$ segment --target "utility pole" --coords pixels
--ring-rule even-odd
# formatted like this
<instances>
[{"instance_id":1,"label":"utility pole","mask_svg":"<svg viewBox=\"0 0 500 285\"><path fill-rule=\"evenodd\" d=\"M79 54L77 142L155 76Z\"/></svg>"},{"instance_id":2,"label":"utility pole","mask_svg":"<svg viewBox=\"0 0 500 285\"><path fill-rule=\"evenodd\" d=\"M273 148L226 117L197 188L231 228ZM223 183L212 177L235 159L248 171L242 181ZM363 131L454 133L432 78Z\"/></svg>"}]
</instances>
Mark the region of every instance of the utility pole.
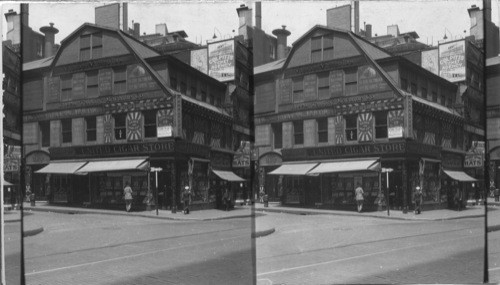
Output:
<instances>
[{"instance_id":1,"label":"utility pole","mask_svg":"<svg viewBox=\"0 0 500 285\"><path fill-rule=\"evenodd\" d=\"M158 172L162 171L162 168L158 167L151 167L150 171L155 173L155 189L156 187L155 195L155 203L156 213L157 217L159 215L158 206Z\"/></svg>"}]
</instances>

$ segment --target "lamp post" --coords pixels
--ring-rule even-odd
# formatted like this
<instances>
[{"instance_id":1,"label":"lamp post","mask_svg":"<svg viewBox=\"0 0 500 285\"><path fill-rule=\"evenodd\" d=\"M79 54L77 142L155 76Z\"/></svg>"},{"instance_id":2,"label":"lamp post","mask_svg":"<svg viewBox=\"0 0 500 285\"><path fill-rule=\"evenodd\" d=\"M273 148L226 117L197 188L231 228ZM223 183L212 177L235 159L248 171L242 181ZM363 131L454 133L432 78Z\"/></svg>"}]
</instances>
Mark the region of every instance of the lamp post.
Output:
<instances>
[{"instance_id":1,"label":"lamp post","mask_svg":"<svg viewBox=\"0 0 500 285\"><path fill-rule=\"evenodd\" d=\"M382 168L381 171L382 173L386 173L386 199L387 215L390 216L389 201L390 197L389 196L389 173L393 171L393 169L391 168Z\"/></svg>"},{"instance_id":2,"label":"lamp post","mask_svg":"<svg viewBox=\"0 0 500 285\"><path fill-rule=\"evenodd\" d=\"M155 173L155 189L156 187L155 195L155 199L156 215L158 216L159 212L158 214L158 172L162 171L162 168L160 167L151 167L150 171Z\"/></svg>"}]
</instances>

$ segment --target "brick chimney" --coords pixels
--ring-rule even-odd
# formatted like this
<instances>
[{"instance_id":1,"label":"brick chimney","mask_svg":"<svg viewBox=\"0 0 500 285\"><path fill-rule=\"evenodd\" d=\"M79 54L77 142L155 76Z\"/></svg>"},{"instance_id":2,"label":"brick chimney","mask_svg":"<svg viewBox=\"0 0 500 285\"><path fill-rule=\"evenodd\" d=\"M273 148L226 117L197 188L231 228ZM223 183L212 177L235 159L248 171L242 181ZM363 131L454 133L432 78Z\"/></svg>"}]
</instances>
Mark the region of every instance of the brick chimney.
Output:
<instances>
[{"instance_id":1,"label":"brick chimney","mask_svg":"<svg viewBox=\"0 0 500 285\"><path fill-rule=\"evenodd\" d=\"M21 20L23 25L27 27L29 27L29 4L28 4L24 3L26 4L21 4Z\"/></svg>"},{"instance_id":2,"label":"brick chimney","mask_svg":"<svg viewBox=\"0 0 500 285\"><path fill-rule=\"evenodd\" d=\"M239 8L236 9L238 14L239 20L239 26L238 30L239 34L243 36L245 40L249 39L248 31L247 27L252 27L252 9L248 8L246 5L242 4Z\"/></svg>"},{"instance_id":3,"label":"brick chimney","mask_svg":"<svg viewBox=\"0 0 500 285\"><path fill-rule=\"evenodd\" d=\"M278 60L286 57L287 45L287 37L291 34L290 31L286 30L286 26L284 25L283 24L282 29L276 29L271 32L277 37L277 58Z\"/></svg>"},{"instance_id":4,"label":"brick chimney","mask_svg":"<svg viewBox=\"0 0 500 285\"><path fill-rule=\"evenodd\" d=\"M256 21L255 25L258 29L262 29L261 25L262 23L261 3L260 1L256 1L258 2L255 2L255 14Z\"/></svg>"},{"instance_id":5,"label":"brick chimney","mask_svg":"<svg viewBox=\"0 0 500 285\"><path fill-rule=\"evenodd\" d=\"M19 44L21 41L21 34L20 30L21 22L20 24L21 18L22 17L13 10L11 9L6 13L4 14L6 19L8 29L7 32L6 40L10 40L13 45Z\"/></svg>"},{"instance_id":6,"label":"brick chimney","mask_svg":"<svg viewBox=\"0 0 500 285\"><path fill-rule=\"evenodd\" d=\"M50 26L45 26L40 28L40 32L44 33L45 34L44 51L44 57L46 58L52 56L54 53L55 36L59 31L59 30L53 27L55 23L50 23L49 22Z\"/></svg>"},{"instance_id":7,"label":"brick chimney","mask_svg":"<svg viewBox=\"0 0 500 285\"><path fill-rule=\"evenodd\" d=\"M365 33L365 37L368 39L370 39L372 36L372 25L370 24L366 24L365 31L366 29Z\"/></svg>"}]
</instances>

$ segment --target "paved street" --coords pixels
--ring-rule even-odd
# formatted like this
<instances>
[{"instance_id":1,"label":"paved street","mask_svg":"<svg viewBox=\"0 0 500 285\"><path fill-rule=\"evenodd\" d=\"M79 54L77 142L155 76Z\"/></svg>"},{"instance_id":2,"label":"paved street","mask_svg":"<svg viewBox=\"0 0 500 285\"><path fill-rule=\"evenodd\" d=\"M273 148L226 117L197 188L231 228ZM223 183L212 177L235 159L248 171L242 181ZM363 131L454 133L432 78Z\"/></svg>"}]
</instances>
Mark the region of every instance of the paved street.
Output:
<instances>
[{"instance_id":1,"label":"paved street","mask_svg":"<svg viewBox=\"0 0 500 285\"><path fill-rule=\"evenodd\" d=\"M276 232L271 235L256 239L257 275L258 284L293 284L362 283L482 283L483 276L484 218L469 218L441 221L414 221L390 220L363 216L303 215L269 213L256 219L256 223L275 224Z\"/></svg>"},{"instance_id":2,"label":"paved street","mask_svg":"<svg viewBox=\"0 0 500 285\"><path fill-rule=\"evenodd\" d=\"M5 211L5 258L6 280L7 284L11 284L15 285L20 284L21 264L21 220L21 215L20 211Z\"/></svg>"},{"instance_id":3,"label":"paved street","mask_svg":"<svg viewBox=\"0 0 500 285\"><path fill-rule=\"evenodd\" d=\"M42 233L25 239L25 255L27 284L126 284L253 284L253 272L251 233L251 221L250 217L213 221L183 221L163 220L131 216L119 216L95 214L69 214L44 212L36 212L26 218L26 223L41 223L45 229Z\"/></svg>"}]
</instances>

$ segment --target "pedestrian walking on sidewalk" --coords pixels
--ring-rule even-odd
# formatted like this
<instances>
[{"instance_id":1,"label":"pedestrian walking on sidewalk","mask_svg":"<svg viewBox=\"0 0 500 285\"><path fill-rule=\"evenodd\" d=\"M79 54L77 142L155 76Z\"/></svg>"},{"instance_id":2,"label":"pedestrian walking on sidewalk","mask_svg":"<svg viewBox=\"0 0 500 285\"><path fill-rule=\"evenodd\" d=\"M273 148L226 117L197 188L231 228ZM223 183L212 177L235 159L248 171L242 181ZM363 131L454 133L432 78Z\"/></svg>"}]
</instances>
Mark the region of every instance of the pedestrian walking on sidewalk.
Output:
<instances>
[{"instance_id":1,"label":"pedestrian walking on sidewalk","mask_svg":"<svg viewBox=\"0 0 500 285\"><path fill-rule=\"evenodd\" d=\"M130 212L133 199L133 195L132 197L133 191L131 187L130 188L130 183L128 182L127 181L124 190L124 197L126 204L126 211L129 212Z\"/></svg>"},{"instance_id":2,"label":"pedestrian walking on sidewalk","mask_svg":"<svg viewBox=\"0 0 500 285\"><path fill-rule=\"evenodd\" d=\"M460 190L461 189L456 189L455 197L454 198L456 206L458 211L461 211L462 207L462 194Z\"/></svg>"},{"instance_id":3,"label":"pedestrian walking on sidewalk","mask_svg":"<svg viewBox=\"0 0 500 285\"><path fill-rule=\"evenodd\" d=\"M225 191L222 198L224 207L224 210L227 211L229 210L230 202L229 196L228 189L225 189Z\"/></svg>"},{"instance_id":4,"label":"pedestrian walking on sidewalk","mask_svg":"<svg viewBox=\"0 0 500 285\"><path fill-rule=\"evenodd\" d=\"M494 192L495 202L499 202L500 198L500 190L499 188L495 188L497 189L494 189Z\"/></svg>"},{"instance_id":5,"label":"pedestrian walking on sidewalk","mask_svg":"<svg viewBox=\"0 0 500 285\"><path fill-rule=\"evenodd\" d=\"M189 186L185 186L184 190L182 194L182 199L184 206L183 213L185 214L189 214L189 206L191 198L191 194Z\"/></svg>"},{"instance_id":6,"label":"pedestrian walking on sidewalk","mask_svg":"<svg viewBox=\"0 0 500 285\"><path fill-rule=\"evenodd\" d=\"M362 209L364 201L364 192L362 188L360 183L357 183L357 187L355 190L355 197L357 205L357 209L358 213L362 211Z\"/></svg>"},{"instance_id":7,"label":"pedestrian walking on sidewalk","mask_svg":"<svg viewBox=\"0 0 500 285\"><path fill-rule=\"evenodd\" d=\"M423 200L423 194L420 186L417 186L414 195L415 210L415 214L419 214L421 213L421 209Z\"/></svg>"}]
</instances>

